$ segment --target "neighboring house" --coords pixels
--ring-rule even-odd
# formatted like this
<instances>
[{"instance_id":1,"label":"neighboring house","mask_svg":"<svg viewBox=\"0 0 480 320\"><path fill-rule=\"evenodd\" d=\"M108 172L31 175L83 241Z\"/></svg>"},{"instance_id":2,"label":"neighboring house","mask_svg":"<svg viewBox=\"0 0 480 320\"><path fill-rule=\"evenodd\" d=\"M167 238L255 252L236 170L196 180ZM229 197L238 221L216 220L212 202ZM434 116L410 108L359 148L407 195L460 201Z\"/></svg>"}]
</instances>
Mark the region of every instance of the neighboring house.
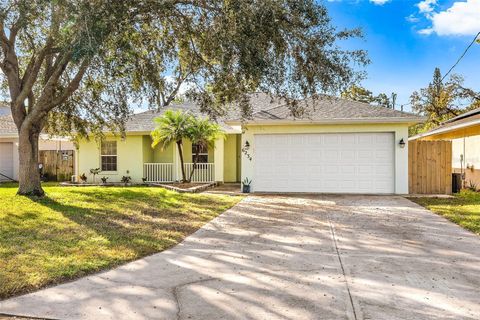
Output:
<instances>
[{"instance_id":1,"label":"neighboring house","mask_svg":"<svg viewBox=\"0 0 480 320\"><path fill-rule=\"evenodd\" d=\"M18 131L8 108L0 107L1 114L0 115L0 181L17 180L18 178L19 163L18 152ZM66 139L62 138L51 138L46 135L41 135L39 143L39 150L74 150L73 143Z\"/></svg>"},{"instance_id":2,"label":"neighboring house","mask_svg":"<svg viewBox=\"0 0 480 320\"><path fill-rule=\"evenodd\" d=\"M480 188L480 108L462 114L443 123L439 127L424 133L422 133L410 138L410 140L452 140L452 166L453 172L459 173L463 173L465 186L469 186L471 182Z\"/></svg>"},{"instance_id":3,"label":"neighboring house","mask_svg":"<svg viewBox=\"0 0 480 320\"><path fill-rule=\"evenodd\" d=\"M10 107L0 105L0 116L2 116L10 114Z\"/></svg>"},{"instance_id":4,"label":"neighboring house","mask_svg":"<svg viewBox=\"0 0 480 320\"><path fill-rule=\"evenodd\" d=\"M247 178L253 180L251 186L253 192L299 192L408 194L408 147L404 143L408 138L408 127L424 119L408 113L357 102L334 98L326 98L309 102L295 118L291 116L289 108L280 100L273 100L264 94L256 93L251 96L253 118L241 122L238 113L233 112L219 121L226 133L226 139L216 141L215 148L201 151L201 163L193 181L239 182ZM103 172L99 175L108 177L110 182L119 182L122 176L131 176L134 182L140 182L144 178L150 182L164 182L180 180L179 156L175 145L170 145L163 151L160 145L152 149L150 133L155 127L153 119L163 113L148 111L132 116L126 125L126 137L122 139L109 134L103 142L98 143L93 139L79 141L77 175L89 173L90 169L99 167ZM184 151L187 172L192 167L194 146L185 140ZM170 108L187 110L201 116L198 106L192 103L171 105Z\"/></svg>"}]
</instances>

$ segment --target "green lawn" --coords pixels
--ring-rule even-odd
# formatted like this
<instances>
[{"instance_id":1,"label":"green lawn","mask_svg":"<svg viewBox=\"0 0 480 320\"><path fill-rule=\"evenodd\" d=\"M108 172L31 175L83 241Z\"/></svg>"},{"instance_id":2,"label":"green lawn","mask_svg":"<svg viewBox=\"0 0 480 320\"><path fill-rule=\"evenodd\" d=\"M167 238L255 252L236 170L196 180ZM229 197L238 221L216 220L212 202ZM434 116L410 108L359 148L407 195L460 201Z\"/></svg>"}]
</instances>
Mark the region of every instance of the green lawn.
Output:
<instances>
[{"instance_id":1,"label":"green lawn","mask_svg":"<svg viewBox=\"0 0 480 320\"><path fill-rule=\"evenodd\" d=\"M411 198L411 200L446 218L475 233L480 235L480 193L469 191L463 191L456 195L454 199L423 198Z\"/></svg>"},{"instance_id":2,"label":"green lawn","mask_svg":"<svg viewBox=\"0 0 480 320\"><path fill-rule=\"evenodd\" d=\"M44 187L48 197L41 199L33 199L16 195L16 184L0 184L0 299L26 292L122 264L173 246L210 220L237 203L242 198L222 195L190 194L182 194L158 188L136 187L61 187L51 184Z\"/></svg>"}]
</instances>

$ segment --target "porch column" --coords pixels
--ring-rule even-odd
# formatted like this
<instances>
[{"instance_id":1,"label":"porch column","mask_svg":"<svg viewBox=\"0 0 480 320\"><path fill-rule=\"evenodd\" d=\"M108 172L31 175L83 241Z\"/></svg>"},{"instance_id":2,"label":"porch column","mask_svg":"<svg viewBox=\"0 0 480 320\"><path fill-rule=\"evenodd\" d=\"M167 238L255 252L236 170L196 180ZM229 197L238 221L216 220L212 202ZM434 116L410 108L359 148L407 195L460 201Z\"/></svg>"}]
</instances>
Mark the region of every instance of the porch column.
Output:
<instances>
[{"instance_id":1,"label":"porch column","mask_svg":"<svg viewBox=\"0 0 480 320\"><path fill-rule=\"evenodd\" d=\"M215 181L218 182L223 182L224 180L224 140L225 139L221 138L215 141L214 155L215 175Z\"/></svg>"},{"instance_id":2,"label":"porch column","mask_svg":"<svg viewBox=\"0 0 480 320\"><path fill-rule=\"evenodd\" d=\"M180 181L182 177L181 174L181 165L179 152L176 143L173 143L173 180L176 181Z\"/></svg>"}]
</instances>

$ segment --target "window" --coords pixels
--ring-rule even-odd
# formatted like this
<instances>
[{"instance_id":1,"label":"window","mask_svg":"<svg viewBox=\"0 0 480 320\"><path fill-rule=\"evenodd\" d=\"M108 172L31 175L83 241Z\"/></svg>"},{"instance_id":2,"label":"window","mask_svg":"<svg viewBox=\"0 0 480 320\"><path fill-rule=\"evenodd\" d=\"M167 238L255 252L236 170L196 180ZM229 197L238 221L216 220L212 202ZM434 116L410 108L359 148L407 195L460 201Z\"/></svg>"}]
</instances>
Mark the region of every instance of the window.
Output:
<instances>
[{"instance_id":1,"label":"window","mask_svg":"<svg viewBox=\"0 0 480 320\"><path fill-rule=\"evenodd\" d=\"M101 170L104 171L117 171L117 142L115 141L104 141L101 145Z\"/></svg>"},{"instance_id":2,"label":"window","mask_svg":"<svg viewBox=\"0 0 480 320\"><path fill-rule=\"evenodd\" d=\"M195 162L195 159L197 151L198 149L198 158L196 162L199 163L208 163L208 150L205 146L196 144L192 144L192 162Z\"/></svg>"}]
</instances>

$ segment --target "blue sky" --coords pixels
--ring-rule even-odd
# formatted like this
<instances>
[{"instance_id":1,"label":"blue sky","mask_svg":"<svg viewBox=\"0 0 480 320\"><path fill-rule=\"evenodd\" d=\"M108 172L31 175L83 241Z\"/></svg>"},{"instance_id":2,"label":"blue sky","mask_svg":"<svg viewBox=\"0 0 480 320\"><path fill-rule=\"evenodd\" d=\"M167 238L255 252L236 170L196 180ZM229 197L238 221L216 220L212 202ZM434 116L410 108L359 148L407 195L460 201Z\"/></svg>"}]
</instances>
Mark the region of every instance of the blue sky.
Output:
<instances>
[{"instance_id":1,"label":"blue sky","mask_svg":"<svg viewBox=\"0 0 480 320\"><path fill-rule=\"evenodd\" d=\"M366 49L372 62L367 68L367 79L363 81L362 85L376 94L383 92L389 94L393 92L398 93L397 104L408 103L410 94L415 90L426 86L431 80L434 68L439 66L444 74L452 66L472 40L475 34L480 31L480 0L464 0L458 1L426 0L422 1L398 0L325 0L325 4L329 10L333 24L340 28L361 27L366 38L348 43L351 47ZM466 86L480 91L480 44L475 44L453 72L464 76Z\"/></svg>"}]
</instances>

